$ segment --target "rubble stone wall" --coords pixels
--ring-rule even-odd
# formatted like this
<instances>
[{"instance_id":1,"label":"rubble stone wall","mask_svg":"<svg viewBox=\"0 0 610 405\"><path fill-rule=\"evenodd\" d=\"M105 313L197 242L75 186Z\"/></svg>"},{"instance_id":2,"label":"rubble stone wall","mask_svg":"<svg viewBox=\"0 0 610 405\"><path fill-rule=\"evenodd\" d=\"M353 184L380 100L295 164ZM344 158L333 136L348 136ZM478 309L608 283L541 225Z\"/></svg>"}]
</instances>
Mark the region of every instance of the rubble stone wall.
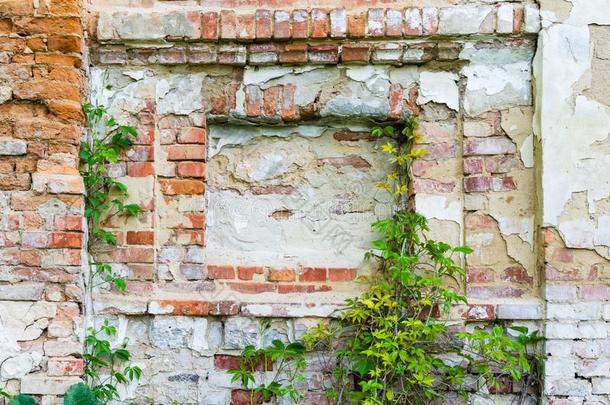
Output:
<instances>
[{"instance_id":1,"label":"rubble stone wall","mask_svg":"<svg viewBox=\"0 0 610 405\"><path fill-rule=\"evenodd\" d=\"M572 404L608 400L610 364L608 350L608 234L608 51L610 5L605 0L497 1L307 1L92 0L83 4L71 0L23 1L0 1L0 227L0 383L10 390L43 395L48 404L81 374L82 307L80 303L80 263L88 256L83 250L82 183L77 175L77 146L83 129L79 103L86 97L107 106L116 119L139 129L136 144L109 172L129 187L131 200L146 210L140 218L112 221L119 247L101 253L128 281L127 293L100 288L92 298L96 319L108 319L119 327L118 340L129 337L131 351L144 376L121 395L126 402L151 397L154 403L240 404L227 370L235 365L235 355L247 344L265 345L275 338L292 340L365 288L355 280L372 269L362 258L374 236L369 224L390 212L390 197L375 186L389 167L368 131L374 123L417 113L427 155L413 166L416 209L429 218L434 238L471 246L475 252L466 258L468 307L455 308L450 319L458 329L494 319L544 329L548 337L545 392L553 404ZM308 373L306 403L323 403L323 372L313 364ZM508 404L521 387L507 383L486 401Z\"/></svg>"}]
</instances>

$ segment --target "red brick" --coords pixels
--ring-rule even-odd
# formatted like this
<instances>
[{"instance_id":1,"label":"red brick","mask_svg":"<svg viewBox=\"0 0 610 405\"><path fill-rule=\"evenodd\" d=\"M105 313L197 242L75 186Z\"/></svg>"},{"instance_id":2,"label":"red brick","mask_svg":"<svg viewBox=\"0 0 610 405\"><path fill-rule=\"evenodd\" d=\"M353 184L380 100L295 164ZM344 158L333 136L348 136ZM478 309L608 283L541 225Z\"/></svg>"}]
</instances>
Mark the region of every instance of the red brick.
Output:
<instances>
[{"instance_id":1,"label":"red brick","mask_svg":"<svg viewBox=\"0 0 610 405\"><path fill-rule=\"evenodd\" d=\"M15 28L18 32L22 32L29 35L36 34L63 34L76 33L80 34L82 30L80 18L76 17L24 17L14 20Z\"/></svg>"},{"instance_id":2,"label":"red brick","mask_svg":"<svg viewBox=\"0 0 610 405\"><path fill-rule=\"evenodd\" d=\"M437 33L438 29L438 9L433 7L427 7L422 9L422 17L423 35L433 35Z\"/></svg>"},{"instance_id":3,"label":"red brick","mask_svg":"<svg viewBox=\"0 0 610 405\"><path fill-rule=\"evenodd\" d=\"M218 38L218 34L219 30L218 29L219 17L217 12L208 12L203 14L202 18L203 26L202 35L203 39L214 40Z\"/></svg>"},{"instance_id":4,"label":"red brick","mask_svg":"<svg viewBox=\"0 0 610 405\"><path fill-rule=\"evenodd\" d=\"M403 28L402 11L398 9L386 9L386 36L391 37L401 37Z\"/></svg>"},{"instance_id":5,"label":"red brick","mask_svg":"<svg viewBox=\"0 0 610 405\"><path fill-rule=\"evenodd\" d=\"M205 163L197 162L179 162L177 165L177 175L185 177L205 177L205 171L206 167Z\"/></svg>"},{"instance_id":6,"label":"red brick","mask_svg":"<svg viewBox=\"0 0 610 405\"><path fill-rule=\"evenodd\" d=\"M49 376L79 376L83 374L84 364L83 359L71 358L50 358L48 362L47 368L47 372Z\"/></svg>"},{"instance_id":7,"label":"red brick","mask_svg":"<svg viewBox=\"0 0 610 405\"><path fill-rule=\"evenodd\" d=\"M132 245L154 245L154 231L128 231L126 236L127 244Z\"/></svg>"},{"instance_id":8,"label":"red brick","mask_svg":"<svg viewBox=\"0 0 610 405\"><path fill-rule=\"evenodd\" d=\"M327 276L327 272L326 268L304 268L299 277L299 281L304 282L322 282L326 281Z\"/></svg>"},{"instance_id":9,"label":"red brick","mask_svg":"<svg viewBox=\"0 0 610 405\"><path fill-rule=\"evenodd\" d=\"M508 191L515 190L517 187L512 176L505 176L503 177L494 177L492 180L492 190L500 192L504 191Z\"/></svg>"},{"instance_id":10,"label":"red brick","mask_svg":"<svg viewBox=\"0 0 610 405\"><path fill-rule=\"evenodd\" d=\"M292 284L278 284L278 294L287 294L298 293L303 294L321 292L327 292L332 291L332 287L325 285L306 285L300 284L296 285Z\"/></svg>"},{"instance_id":11,"label":"red brick","mask_svg":"<svg viewBox=\"0 0 610 405\"><path fill-rule=\"evenodd\" d=\"M164 64L169 65L182 64L186 63L188 59L186 49L181 47L172 47L174 48L158 49L158 64Z\"/></svg>"},{"instance_id":12,"label":"red brick","mask_svg":"<svg viewBox=\"0 0 610 405\"><path fill-rule=\"evenodd\" d=\"M516 266L511 266L504 269L501 278L504 282L505 281L522 284L531 285L533 282L533 276L529 275L526 269L519 265L514 265Z\"/></svg>"},{"instance_id":13,"label":"red brick","mask_svg":"<svg viewBox=\"0 0 610 405\"><path fill-rule=\"evenodd\" d=\"M308 59L307 55L308 51L308 47L307 44L288 44L280 49L279 58L280 63L291 64L302 64L307 63Z\"/></svg>"},{"instance_id":14,"label":"red brick","mask_svg":"<svg viewBox=\"0 0 610 405\"><path fill-rule=\"evenodd\" d=\"M270 269L266 279L269 281L276 282L281 281L290 282L296 280L295 271L292 269L283 268L285 269Z\"/></svg>"},{"instance_id":15,"label":"red brick","mask_svg":"<svg viewBox=\"0 0 610 405\"><path fill-rule=\"evenodd\" d=\"M325 38L329 36L330 30L329 17L325 10L314 8L311 13L312 21L311 38Z\"/></svg>"},{"instance_id":16,"label":"red brick","mask_svg":"<svg viewBox=\"0 0 610 405\"><path fill-rule=\"evenodd\" d=\"M209 315L219 316L236 315L240 312L240 306L238 302L229 300L221 301L211 302L209 305Z\"/></svg>"},{"instance_id":17,"label":"red brick","mask_svg":"<svg viewBox=\"0 0 610 405\"><path fill-rule=\"evenodd\" d=\"M60 54L48 53L43 53L37 52L35 55L35 62L39 64L60 65L72 67L80 67L82 63L82 60L80 56ZM13 59L13 63L17 63L16 56ZM29 63L32 61L28 61L24 63Z\"/></svg>"},{"instance_id":18,"label":"red brick","mask_svg":"<svg viewBox=\"0 0 610 405\"><path fill-rule=\"evenodd\" d=\"M237 39L237 24L236 15L234 11L222 10L220 14L220 37L223 39Z\"/></svg>"},{"instance_id":19,"label":"red brick","mask_svg":"<svg viewBox=\"0 0 610 405\"><path fill-rule=\"evenodd\" d=\"M497 377L497 381L499 386L495 386L490 383L487 383L488 388L490 393L495 395L504 394L509 394L513 393L513 381L510 377L501 375ZM558 403L554 405L559 405Z\"/></svg>"},{"instance_id":20,"label":"red brick","mask_svg":"<svg viewBox=\"0 0 610 405\"><path fill-rule=\"evenodd\" d=\"M181 145L172 145L167 148L167 159L171 161L190 160L205 160L206 152L205 147L199 144L185 144Z\"/></svg>"},{"instance_id":21,"label":"red brick","mask_svg":"<svg viewBox=\"0 0 610 405\"><path fill-rule=\"evenodd\" d=\"M82 231L83 227L83 217L79 215L56 215L54 218L54 229L57 230L78 231Z\"/></svg>"},{"instance_id":22,"label":"red brick","mask_svg":"<svg viewBox=\"0 0 610 405\"><path fill-rule=\"evenodd\" d=\"M237 17L237 35L239 39L244 39L251 40L255 38L255 19L252 14L248 13L249 14L239 14Z\"/></svg>"},{"instance_id":23,"label":"red brick","mask_svg":"<svg viewBox=\"0 0 610 405\"><path fill-rule=\"evenodd\" d=\"M264 116L269 117L273 117L277 115L279 111L279 106L281 95L281 86L275 86L264 90L263 97L263 110Z\"/></svg>"},{"instance_id":24,"label":"red brick","mask_svg":"<svg viewBox=\"0 0 610 405\"><path fill-rule=\"evenodd\" d=\"M484 163L482 158L474 157L468 157L463 160L463 166L465 175L466 174L481 174L483 171L483 167Z\"/></svg>"},{"instance_id":25,"label":"red brick","mask_svg":"<svg viewBox=\"0 0 610 405\"><path fill-rule=\"evenodd\" d=\"M520 33L523 25L524 17L524 9L523 5L519 4L515 4L514 7L513 33Z\"/></svg>"},{"instance_id":26,"label":"red brick","mask_svg":"<svg viewBox=\"0 0 610 405\"><path fill-rule=\"evenodd\" d=\"M55 248L80 248L82 245L82 233L64 232L55 232L51 234L51 243L50 247Z\"/></svg>"},{"instance_id":27,"label":"red brick","mask_svg":"<svg viewBox=\"0 0 610 405\"><path fill-rule=\"evenodd\" d=\"M36 79L33 79L28 81L16 83L13 89L14 98L22 100L31 100L35 101L42 100L60 99L80 102L81 99L80 90L77 86L67 83L56 81Z\"/></svg>"},{"instance_id":28,"label":"red brick","mask_svg":"<svg viewBox=\"0 0 610 405\"><path fill-rule=\"evenodd\" d=\"M151 176L155 174L155 168L153 163L149 162L129 162L127 165L127 172L128 176L133 177L142 177Z\"/></svg>"},{"instance_id":29,"label":"red brick","mask_svg":"<svg viewBox=\"0 0 610 405\"><path fill-rule=\"evenodd\" d=\"M482 214L470 214L465 217L465 228L469 230L482 230L497 229L497 224L494 219L490 216Z\"/></svg>"},{"instance_id":30,"label":"red brick","mask_svg":"<svg viewBox=\"0 0 610 405\"><path fill-rule=\"evenodd\" d=\"M370 58L370 44L363 44L354 43L350 44L346 44L342 45L341 52L341 58L342 62L346 63L353 62L368 63Z\"/></svg>"},{"instance_id":31,"label":"red brick","mask_svg":"<svg viewBox=\"0 0 610 405\"><path fill-rule=\"evenodd\" d=\"M81 52L81 47L82 39L78 36L63 35L63 36L54 35L48 37L47 46L49 51L72 52Z\"/></svg>"},{"instance_id":32,"label":"red brick","mask_svg":"<svg viewBox=\"0 0 610 405\"><path fill-rule=\"evenodd\" d=\"M584 285L580 286L580 295L583 300L592 301L590 300L596 301L601 300L606 302L609 298L609 289L608 285L592 284L590 285Z\"/></svg>"},{"instance_id":33,"label":"red brick","mask_svg":"<svg viewBox=\"0 0 610 405\"><path fill-rule=\"evenodd\" d=\"M493 305L485 304L471 304L463 315L464 318L469 321L493 321L495 318L495 308Z\"/></svg>"},{"instance_id":34,"label":"red brick","mask_svg":"<svg viewBox=\"0 0 610 405\"><path fill-rule=\"evenodd\" d=\"M204 144L206 141L206 129L199 127L186 127L181 129L178 135L178 142L181 143Z\"/></svg>"},{"instance_id":35,"label":"red brick","mask_svg":"<svg viewBox=\"0 0 610 405\"><path fill-rule=\"evenodd\" d=\"M287 39L291 37L291 33L290 14L288 11L280 10L276 10L274 16L274 29L273 34L274 38L279 39Z\"/></svg>"},{"instance_id":36,"label":"red brick","mask_svg":"<svg viewBox=\"0 0 610 405\"><path fill-rule=\"evenodd\" d=\"M168 195L200 195L204 194L205 186L203 181L197 180L173 179L163 179L159 181L161 190L163 194Z\"/></svg>"},{"instance_id":37,"label":"red brick","mask_svg":"<svg viewBox=\"0 0 610 405\"><path fill-rule=\"evenodd\" d=\"M421 159L428 160L451 159L456 157L457 150L456 145L453 141L449 142L445 142L422 145L419 145L415 147L416 150L420 149L424 149L426 152L425 156Z\"/></svg>"},{"instance_id":38,"label":"red brick","mask_svg":"<svg viewBox=\"0 0 610 405\"><path fill-rule=\"evenodd\" d=\"M519 163L518 159L511 155L500 155L496 156L490 156L484 158L485 166L486 171L493 174L500 173L505 173L510 171L515 168L519 168Z\"/></svg>"},{"instance_id":39,"label":"red brick","mask_svg":"<svg viewBox=\"0 0 610 405\"><path fill-rule=\"evenodd\" d=\"M385 32L384 25L385 14L385 10L381 8L372 8L368 10L367 21L367 36L372 37L379 37L384 36Z\"/></svg>"},{"instance_id":40,"label":"red brick","mask_svg":"<svg viewBox=\"0 0 610 405\"><path fill-rule=\"evenodd\" d=\"M309 60L311 63L326 64L334 64L338 62L339 58L338 45L334 44L319 44L317 45L310 45L308 55Z\"/></svg>"},{"instance_id":41,"label":"red brick","mask_svg":"<svg viewBox=\"0 0 610 405\"><path fill-rule=\"evenodd\" d=\"M558 262L565 263L569 263L573 262L573 257L572 250L567 248L555 248L552 252L551 259Z\"/></svg>"},{"instance_id":42,"label":"red brick","mask_svg":"<svg viewBox=\"0 0 610 405\"><path fill-rule=\"evenodd\" d=\"M348 37L353 38L361 38L365 36L366 30L367 17L365 13L357 13L353 14L348 14L348 27L347 29L348 33Z\"/></svg>"},{"instance_id":43,"label":"red brick","mask_svg":"<svg viewBox=\"0 0 610 405\"><path fill-rule=\"evenodd\" d=\"M401 85L396 83L392 83L390 87L389 100L390 112L389 110L388 118L393 120L398 119L402 117L403 109L403 89Z\"/></svg>"},{"instance_id":44,"label":"red brick","mask_svg":"<svg viewBox=\"0 0 610 405\"><path fill-rule=\"evenodd\" d=\"M328 271L330 281L339 282L349 281L353 281L356 277L357 273L357 269L353 268L329 268Z\"/></svg>"},{"instance_id":45,"label":"red brick","mask_svg":"<svg viewBox=\"0 0 610 405\"><path fill-rule=\"evenodd\" d=\"M214 364L215 368L222 370L226 370L235 369L239 368L241 358L237 356L222 354L214 354ZM250 371L273 371L273 362L268 358L261 357L250 369Z\"/></svg>"},{"instance_id":46,"label":"red brick","mask_svg":"<svg viewBox=\"0 0 610 405\"><path fill-rule=\"evenodd\" d=\"M208 275L209 279L235 279L235 272L233 266L229 265L207 265Z\"/></svg>"},{"instance_id":47,"label":"red brick","mask_svg":"<svg viewBox=\"0 0 610 405\"><path fill-rule=\"evenodd\" d=\"M516 145L509 139L502 136L490 136L492 137L474 138L467 138L464 142L464 155L490 155L511 154L516 152Z\"/></svg>"},{"instance_id":48,"label":"red brick","mask_svg":"<svg viewBox=\"0 0 610 405\"><path fill-rule=\"evenodd\" d=\"M264 272L262 267L258 266L239 266L237 267L238 275L238 279L248 281L253 280L255 274L263 274Z\"/></svg>"},{"instance_id":49,"label":"red brick","mask_svg":"<svg viewBox=\"0 0 610 405\"><path fill-rule=\"evenodd\" d=\"M258 86L250 85L246 87L245 101L245 105L246 115L249 117L258 117L261 111L263 100L263 96L261 90Z\"/></svg>"},{"instance_id":50,"label":"red brick","mask_svg":"<svg viewBox=\"0 0 610 405\"><path fill-rule=\"evenodd\" d=\"M424 179L415 179L413 189L417 193L448 193L453 192L456 186L454 182L444 182L432 180Z\"/></svg>"},{"instance_id":51,"label":"red brick","mask_svg":"<svg viewBox=\"0 0 610 405\"><path fill-rule=\"evenodd\" d=\"M146 146L134 145L130 150L125 153L125 157L130 161L143 162L150 162L154 161L154 146Z\"/></svg>"},{"instance_id":52,"label":"red brick","mask_svg":"<svg viewBox=\"0 0 610 405\"><path fill-rule=\"evenodd\" d=\"M520 288L509 287L501 286L484 286L486 287L478 286L467 286L467 293L468 297L476 299L485 299L508 298L518 298L523 296L527 292Z\"/></svg>"},{"instance_id":53,"label":"red brick","mask_svg":"<svg viewBox=\"0 0 610 405\"><path fill-rule=\"evenodd\" d=\"M296 86L293 84L287 84L283 86L282 93L281 109L282 119L285 121L295 121L299 119L299 111L296 105L294 100L296 91Z\"/></svg>"},{"instance_id":54,"label":"red brick","mask_svg":"<svg viewBox=\"0 0 610 405\"><path fill-rule=\"evenodd\" d=\"M489 268L468 268L467 273L467 283L492 283L495 279L495 274L493 269Z\"/></svg>"},{"instance_id":55,"label":"red brick","mask_svg":"<svg viewBox=\"0 0 610 405\"><path fill-rule=\"evenodd\" d=\"M464 188L465 192L485 192L491 190L492 178L488 176L470 176L464 178Z\"/></svg>"},{"instance_id":56,"label":"red brick","mask_svg":"<svg viewBox=\"0 0 610 405\"><path fill-rule=\"evenodd\" d=\"M244 282L240 282L236 283L228 283L228 286L233 290L241 293L248 294L256 294L275 291L278 286L273 283L258 283L252 282L248 283Z\"/></svg>"},{"instance_id":57,"label":"red brick","mask_svg":"<svg viewBox=\"0 0 610 405\"><path fill-rule=\"evenodd\" d=\"M261 405L266 400L261 393L256 393L252 394L250 390L236 389L231 391L231 405Z\"/></svg>"},{"instance_id":58,"label":"red brick","mask_svg":"<svg viewBox=\"0 0 610 405\"><path fill-rule=\"evenodd\" d=\"M157 304L161 307L169 308L171 307L172 309L170 313L172 315L187 316L207 316L209 313L209 304L207 301L193 300L160 300Z\"/></svg>"},{"instance_id":59,"label":"red brick","mask_svg":"<svg viewBox=\"0 0 610 405\"><path fill-rule=\"evenodd\" d=\"M256 10L255 16L256 20L256 39L268 39L272 38L273 34L273 27L272 12L269 10Z\"/></svg>"},{"instance_id":60,"label":"red brick","mask_svg":"<svg viewBox=\"0 0 610 405\"><path fill-rule=\"evenodd\" d=\"M305 39L309 37L309 13L305 10L294 10L292 14L293 23L293 27L292 38L299 39Z\"/></svg>"}]
</instances>

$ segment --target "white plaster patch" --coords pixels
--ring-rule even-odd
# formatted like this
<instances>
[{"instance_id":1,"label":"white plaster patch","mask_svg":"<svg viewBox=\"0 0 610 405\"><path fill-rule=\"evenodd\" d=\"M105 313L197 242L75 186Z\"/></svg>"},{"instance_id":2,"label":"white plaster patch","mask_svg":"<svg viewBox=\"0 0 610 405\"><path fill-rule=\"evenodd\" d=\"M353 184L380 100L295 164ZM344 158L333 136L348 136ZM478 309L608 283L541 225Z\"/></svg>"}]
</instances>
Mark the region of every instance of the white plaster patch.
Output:
<instances>
[{"instance_id":1,"label":"white plaster patch","mask_svg":"<svg viewBox=\"0 0 610 405\"><path fill-rule=\"evenodd\" d=\"M530 134L524 141L520 149L520 157L523 163L526 168L534 168L534 153L533 142L534 136Z\"/></svg>"},{"instance_id":2,"label":"white plaster patch","mask_svg":"<svg viewBox=\"0 0 610 405\"><path fill-rule=\"evenodd\" d=\"M476 116L483 112L493 109L502 109L507 107L531 104L531 86L530 82L531 72L531 64L527 62L518 62L504 65L471 65L463 67L462 72L467 77L467 82L464 103L465 110L471 116Z\"/></svg>"},{"instance_id":3,"label":"white plaster patch","mask_svg":"<svg viewBox=\"0 0 610 405\"><path fill-rule=\"evenodd\" d=\"M421 72L420 77L420 93L418 99L418 104L424 104L431 101L439 103L445 104L450 108L457 111L459 107L459 90L457 84L458 78L456 74L448 72Z\"/></svg>"},{"instance_id":4,"label":"white plaster patch","mask_svg":"<svg viewBox=\"0 0 610 405\"><path fill-rule=\"evenodd\" d=\"M453 221L461 225L463 221L463 208L461 202L456 199L450 199L444 196L434 195L427 195L417 194L415 197L416 210L427 218L429 219L433 218L441 220L448 220Z\"/></svg>"}]
</instances>

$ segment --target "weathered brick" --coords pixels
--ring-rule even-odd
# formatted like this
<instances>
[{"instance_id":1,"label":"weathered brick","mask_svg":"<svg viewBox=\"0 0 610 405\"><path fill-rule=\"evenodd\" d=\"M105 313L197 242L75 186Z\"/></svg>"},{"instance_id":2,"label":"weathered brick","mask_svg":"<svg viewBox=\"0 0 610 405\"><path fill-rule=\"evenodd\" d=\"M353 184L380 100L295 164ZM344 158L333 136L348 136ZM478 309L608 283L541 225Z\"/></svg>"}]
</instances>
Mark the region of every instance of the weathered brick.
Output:
<instances>
[{"instance_id":1,"label":"weathered brick","mask_svg":"<svg viewBox=\"0 0 610 405\"><path fill-rule=\"evenodd\" d=\"M346 44L342 45L341 50L341 58L342 62L349 63L351 62L368 63L370 58L370 44L363 44L353 43L351 44Z\"/></svg>"},{"instance_id":2,"label":"weathered brick","mask_svg":"<svg viewBox=\"0 0 610 405\"><path fill-rule=\"evenodd\" d=\"M214 40L218 38L219 31L218 26L220 20L217 12L206 12L208 13L203 13L202 18L202 39Z\"/></svg>"},{"instance_id":3,"label":"weathered brick","mask_svg":"<svg viewBox=\"0 0 610 405\"><path fill-rule=\"evenodd\" d=\"M287 39L291 37L291 30L290 13L286 11L282 10L276 10L274 14L274 22L273 37L277 39Z\"/></svg>"},{"instance_id":4,"label":"weathered brick","mask_svg":"<svg viewBox=\"0 0 610 405\"><path fill-rule=\"evenodd\" d=\"M270 269L267 276L268 281L276 282L279 281L295 281L296 276L295 275L295 271L292 269L283 268L285 269Z\"/></svg>"},{"instance_id":5,"label":"weathered brick","mask_svg":"<svg viewBox=\"0 0 610 405\"><path fill-rule=\"evenodd\" d=\"M305 10L294 10L292 14L293 27L292 32L292 38L297 39L303 39L309 37L309 13Z\"/></svg>"},{"instance_id":6,"label":"weathered brick","mask_svg":"<svg viewBox=\"0 0 610 405\"><path fill-rule=\"evenodd\" d=\"M79 376L83 374L84 364L83 359L73 358L53 358L49 359L48 366L48 372L47 370L49 376Z\"/></svg>"},{"instance_id":7,"label":"weathered brick","mask_svg":"<svg viewBox=\"0 0 610 405\"><path fill-rule=\"evenodd\" d=\"M206 166L204 163L196 162L179 162L176 167L178 176L187 177L205 177L205 170Z\"/></svg>"},{"instance_id":8,"label":"weathered brick","mask_svg":"<svg viewBox=\"0 0 610 405\"><path fill-rule=\"evenodd\" d=\"M204 193L205 186L203 181L197 180L173 179L163 179L159 181L162 194L171 195L200 195Z\"/></svg>"},{"instance_id":9,"label":"weathered brick","mask_svg":"<svg viewBox=\"0 0 610 405\"><path fill-rule=\"evenodd\" d=\"M493 305L485 304L471 304L463 315L466 320L471 321L493 321L495 318L495 309Z\"/></svg>"},{"instance_id":10,"label":"weathered brick","mask_svg":"<svg viewBox=\"0 0 610 405\"><path fill-rule=\"evenodd\" d=\"M330 36L333 38L345 38L347 35L347 11L343 8L338 8L330 11Z\"/></svg>"},{"instance_id":11,"label":"weathered brick","mask_svg":"<svg viewBox=\"0 0 610 405\"><path fill-rule=\"evenodd\" d=\"M311 28L311 38L325 38L329 36L330 30L329 17L325 10L315 8L311 12L312 25Z\"/></svg>"},{"instance_id":12,"label":"weathered brick","mask_svg":"<svg viewBox=\"0 0 610 405\"><path fill-rule=\"evenodd\" d=\"M235 271L233 266L227 265L207 265L208 277L211 279L235 279Z\"/></svg>"},{"instance_id":13,"label":"weathered brick","mask_svg":"<svg viewBox=\"0 0 610 405\"><path fill-rule=\"evenodd\" d=\"M357 269L353 268L328 268L328 272L329 280L334 282L338 282L353 281L356 277L357 273Z\"/></svg>"},{"instance_id":14,"label":"weathered brick","mask_svg":"<svg viewBox=\"0 0 610 405\"><path fill-rule=\"evenodd\" d=\"M184 144L182 145L172 145L167 148L167 159L171 161L190 160L205 160L206 155L206 151L204 146L197 144Z\"/></svg>"},{"instance_id":15,"label":"weathered brick","mask_svg":"<svg viewBox=\"0 0 610 405\"><path fill-rule=\"evenodd\" d=\"M256 39L268 39L272 38L273 34L273 18L271 10L256 10L255 16L256 20Z\"/></svg>"}]
</instances>

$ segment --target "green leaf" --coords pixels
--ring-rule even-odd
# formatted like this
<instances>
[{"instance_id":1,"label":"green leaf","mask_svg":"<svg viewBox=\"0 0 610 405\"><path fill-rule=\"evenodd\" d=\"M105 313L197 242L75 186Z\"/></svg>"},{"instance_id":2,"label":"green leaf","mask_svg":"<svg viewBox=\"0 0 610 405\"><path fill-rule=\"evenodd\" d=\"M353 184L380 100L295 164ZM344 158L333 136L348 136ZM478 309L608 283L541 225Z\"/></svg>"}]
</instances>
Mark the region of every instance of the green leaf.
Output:
<instances>
[{"instance_id":1,"label":"green leaf","mask_svg":"<svg viewBox=\"0 0 610 405\"><path fill-rule=\"evenodd\" d=\"M73 385L69 388L64 397L64 405L101 405L101 402L97 399L95 394L88 386L83 383L80 383Z\"/></svg>"},{"instance_id":2,"label":"green leaf","mask_svg":"<svg viewBox=\"0 0 610 405\"><path fill-rule=\"evenodd\" d=\"M20 395L13 396L10 401L8 401L7 405L37 405L37 404L33 397L29 395L19 394Z\"/></svg>"}]
</instances>

